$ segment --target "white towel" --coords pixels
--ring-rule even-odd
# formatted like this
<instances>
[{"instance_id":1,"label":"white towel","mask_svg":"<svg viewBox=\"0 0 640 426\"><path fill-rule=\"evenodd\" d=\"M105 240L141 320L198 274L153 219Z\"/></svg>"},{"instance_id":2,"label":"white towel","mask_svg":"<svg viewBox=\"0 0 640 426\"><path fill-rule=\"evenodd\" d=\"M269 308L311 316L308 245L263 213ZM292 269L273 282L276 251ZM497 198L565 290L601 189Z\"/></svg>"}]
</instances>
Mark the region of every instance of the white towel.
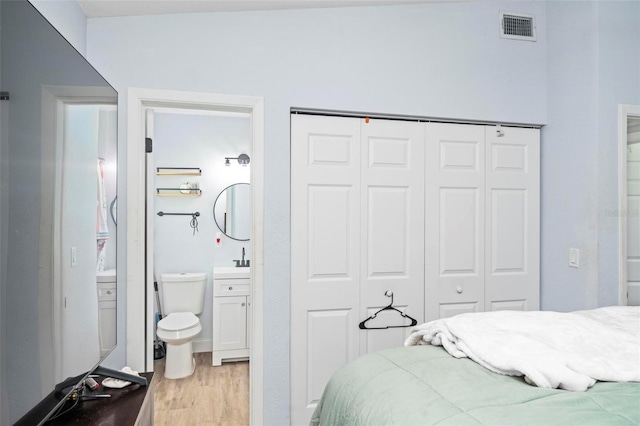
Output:
<instances>
[{"instance_id":1,"label":"white towel","mask_svg":"<svg viewBox=\"0 0 640 426\"><path fill-rule=\"evenodd\" d=\"M105 184L104 177L104 166L105 160L100 158L97 161L97 213L96 228L96 239L107 239L109 236L109 232L107 218L107 202L104 184Z\"/></svg>"},{"instance_id":2,"label":"white towel","mask_svg":"<svg viewBox=\"0 0 640 426\"><path fill-rule=\"evenodd\" d=\"M540 387L551 388L560 388L573 391L585 391L597 381L640 381L640 307L608 307L593 310L564 313L545 311L502 311L464 314L423 324L414 328L414 333L405 341L405 346L424 344L441 345L453 356L458 358L467 357L497 373L517 376L524 375L526 380Z\"/></svg>"},{"instance_id":3,"label":"white towel","mask_svg":"<svg viewBox=\"0 0 640 426\"><path fill-rule=\"evenodd\" d=\"M96 233L97 245L97 254L96 271L100 272L105 270L106 260L106 241L109 237L109 233L107 219L107 205L106 194L104 186L104 159L98 158L97 163L97 192L98 196L97 203Z\"/></svg>"},{"instance_id":4,"label":"white towel","mask_svg":"<svg viewBox=\"0 0 640 426\"><path fill-rule=\"evenodd\" d=\"M124 380L107 377L102 381L103 387L114 388L123 388L131 384L132 382ZM121 371L130 375L139 376L139 373L133 370L128 366L124 366Z\"/></svg>"}]
</instances>

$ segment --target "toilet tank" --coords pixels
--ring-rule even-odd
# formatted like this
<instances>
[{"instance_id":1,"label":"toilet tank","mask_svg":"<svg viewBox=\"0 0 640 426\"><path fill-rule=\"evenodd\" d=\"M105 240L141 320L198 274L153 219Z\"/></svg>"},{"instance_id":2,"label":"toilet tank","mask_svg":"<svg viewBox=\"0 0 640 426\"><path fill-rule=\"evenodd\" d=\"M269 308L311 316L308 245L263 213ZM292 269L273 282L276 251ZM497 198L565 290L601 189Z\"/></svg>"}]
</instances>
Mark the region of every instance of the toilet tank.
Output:
<instances>
[{"instance_id":1,"label":"toilet tank","mask_svg":"<svg viewBox=\"0 0 640 426\"><path fill-rule=\"evenodd\" d=\"M207 277L207 273L166 273L160 275L163 295L162 308L162 314L165 315L176 312L191 312L197 315L201 314L203 309L205 288Z\"/></svg>"}]
</instances>

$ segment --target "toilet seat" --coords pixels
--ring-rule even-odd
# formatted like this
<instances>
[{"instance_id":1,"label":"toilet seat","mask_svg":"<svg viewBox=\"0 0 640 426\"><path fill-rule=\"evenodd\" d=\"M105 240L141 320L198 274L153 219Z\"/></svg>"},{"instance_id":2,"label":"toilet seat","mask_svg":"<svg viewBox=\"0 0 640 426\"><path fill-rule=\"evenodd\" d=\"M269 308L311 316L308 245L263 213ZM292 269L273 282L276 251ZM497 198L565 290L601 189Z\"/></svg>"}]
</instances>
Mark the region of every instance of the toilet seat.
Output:
<instances>
[{"instance_id":1,"label":"toilet seat","mask_svg":"<svg viewBox=\"0 0 640 426\"><path fill-rule=\"evenodd\" d=\"M189 342L201 332L202 326L198 318L193 313L172 313L164 319L159 322L156 332L157 337L168 344L173 345L183 344L184 343Z\"/></svg>"},{"instance_id":2,"label":"toilet seat","mask_svg":"<svg viewBox=\"0 0 640 426\"><path fill-rule=\"evenodd\" d=\"M186 330L195 326L199 324L199 320L197 316L191 312L180 312L176 313L172 313L158 322L157 326L160 329L171 332Z\"/></svg>"}]
</instances>

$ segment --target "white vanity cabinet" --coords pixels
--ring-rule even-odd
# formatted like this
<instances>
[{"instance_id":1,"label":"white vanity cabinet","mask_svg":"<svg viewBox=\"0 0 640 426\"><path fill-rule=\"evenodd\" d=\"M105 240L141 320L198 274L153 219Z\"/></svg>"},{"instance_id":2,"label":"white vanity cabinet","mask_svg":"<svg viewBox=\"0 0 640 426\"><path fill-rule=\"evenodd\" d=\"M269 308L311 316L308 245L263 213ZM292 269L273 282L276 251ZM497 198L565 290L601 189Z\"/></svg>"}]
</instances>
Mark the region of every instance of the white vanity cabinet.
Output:
<instances>
[{"instance_id":1,"label":"white vanity cabinet","mask_svg":"<svg viewBox=\"0 0 640 426\"><path fill-rule=\"evenodd\" d=\"M249 359L251 297L250 292L250 268L240 268L226 267L224 268L214 268L213 281L213 334L212 365L217 366L221 365L223 361L236 361Z\"/></svg>"},{"instance_id":2,"label":"white vanity cabinet","mask_svg":"<svg viewBox=\"0 0 640 426\"><path fill-rule=\"evenodd\" d=\"M116 342L116 272L114 268L109 270L98 272L97 277L98 311L99 333L99 338L101 357L105 355L115 346Z\"/></svg>"}]
</instances>

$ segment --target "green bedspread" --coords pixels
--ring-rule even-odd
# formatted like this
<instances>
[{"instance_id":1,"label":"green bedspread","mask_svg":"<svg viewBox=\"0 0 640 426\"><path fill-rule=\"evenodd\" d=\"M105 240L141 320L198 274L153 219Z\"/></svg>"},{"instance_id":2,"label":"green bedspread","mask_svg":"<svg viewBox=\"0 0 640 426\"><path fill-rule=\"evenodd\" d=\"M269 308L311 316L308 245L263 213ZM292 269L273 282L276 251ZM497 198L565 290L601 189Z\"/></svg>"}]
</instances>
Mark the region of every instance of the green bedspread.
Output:
<instances>
[{"instance_id":1,"label":"green bedspread","mask_svg":"<svg viewBox=\"0 0 640 426\"><path fill-rule=\"evenodd\" d=\"M311 420L311 425L509 425L640 425L640 383L618 383L598 382L586 392L573 392L555 389L543 389L526 384L522 377L503 376L492 372L468 359L457 359L451 356L441 347L429 345L389 349L361 357L340 369L329 382Z\"/></svg>"}]
</instances>

